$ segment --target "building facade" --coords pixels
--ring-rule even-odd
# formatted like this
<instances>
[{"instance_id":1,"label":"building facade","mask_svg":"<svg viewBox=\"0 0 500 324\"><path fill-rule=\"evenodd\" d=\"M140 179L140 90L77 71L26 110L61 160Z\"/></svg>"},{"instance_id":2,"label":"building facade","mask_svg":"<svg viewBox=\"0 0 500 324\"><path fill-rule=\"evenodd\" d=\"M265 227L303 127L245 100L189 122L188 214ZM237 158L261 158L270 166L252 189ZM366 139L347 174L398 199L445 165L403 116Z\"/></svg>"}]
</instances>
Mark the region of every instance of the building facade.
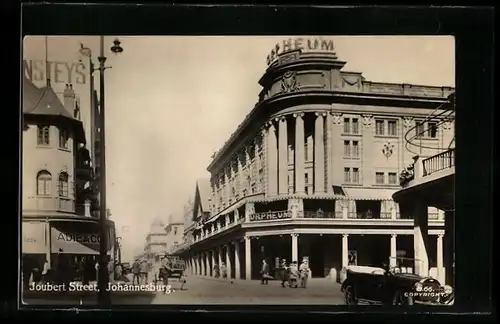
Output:
<instances>
[{"instance_id":1,"label":"building facade","mask_svg":"<svg viewBox=\"0 0 500 324\"><path fill-rule=\"evenodd\" d=\"M88 151L85 146L85 134L79 113L80 109L71 85L67 85L61 101L48 82L46 87L38 88L25 77L23 82L22 183L22 223L21 227L22 241L22 267L25 280L34 268L42 269L45 259L52 265L60 258L69 258L69 265L75 265L82 260L88 267L93 267L99 254L99 219L91 215L92 205L97 203L96 194L92 191L93 183L93 172ZM113 256L114 223L109 221L108 255Z\"/></svg>"},{"instance_id":2,"label":"building facade","mask_svg":"<svg viewBox=\"0 0 500 324\"><path fill-rule=\"evenodd\" d=\"M446 105L448 96L454 92L454 88L404 84L393 84L367 81L360 73L349 72L342 69L346 62L339 60L333 51L314 51L322 41L297 39L295 50L279 53L269 65L259 82L262 87L258 102L242 123L215 155L208 168L211 175L208 195L197 190L193 216L193 243L183 252L192 271L197 274L212 275L213 264L227 263L229 276L238 279L258 277L262 259L266 259L274 267L279 257L296 262L308 257L313 277L324 277L349 264L372 265L395 264L398 256L414 257L414 223L412 211L401 206L391 198L399 188L400 171L413 162L414 156L429 156L447 148L454 136L454 115L438 115L430 120L425 117ZM444 211L428 207L429 266L442 275L444 265L436 263L442 252L440 241L444 233ZM416 151L406 146L406 136L417 136L422 145ZM312 50L305 52L298 44L306 44ZM414 271L413 261L407 265L407 271ZM281 46L290 48L290 40L285 40Z\"/></svg>"},{"instance_id":3,"label":"building facade","mask_svg":"<svg viewBox=\"0 0 500 324\"><path fill-rule=\"evenodd\" d=\"M166 253L168 248L167 241L167 234L165 231L165 226L164 222L160 218L156 218L151 225L148 233L145 239L144 254L146 261L151 264L154 264L160 261L161 256L162 256Z\"/></svg>"}]
</instances>

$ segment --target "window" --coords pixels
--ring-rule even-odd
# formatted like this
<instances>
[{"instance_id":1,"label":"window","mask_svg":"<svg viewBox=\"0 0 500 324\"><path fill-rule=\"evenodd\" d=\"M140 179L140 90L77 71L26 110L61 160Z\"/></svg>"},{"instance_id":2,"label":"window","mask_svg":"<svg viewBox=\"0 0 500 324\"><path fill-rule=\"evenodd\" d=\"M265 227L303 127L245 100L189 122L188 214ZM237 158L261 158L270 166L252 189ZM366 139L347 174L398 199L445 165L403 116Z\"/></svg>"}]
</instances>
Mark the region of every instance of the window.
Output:
<instances>
[{"instance_id":1,"label":"window","mask_svg":"<svg viewBox=\"0 0 500 324\"><path fill-rule=\"evenodd\" d=\"M352 157L355 158L359 158L359 148L358 141L353 141L352 144Z\"/></svg>"},{"instance_id":2,"label":"window","mask_svg":"<svg viewBox=\"0 0 500 324\"><path fill-rule=\"evenodd\" d=\"M309 155L308 144L306 140L306 143L304 145L304 157L305 161L309 161Z\"/></svg>"},{"instance_id":3,"label":"window","mask_svg":"<svg viewBox=\"0 0 500 324\"><path fill-rule=\"evenodd\" d=\"M376 172L376 184L384 184L384 173L382 172Z\"/></svg>"},{"instance_id":4,"label":"window","mask_svg":"<svg viewBox=\"0 0 500 324\"><path fill-rule=\"evenodd\" d=\"M353 181L351 182L355 183L359 183L360 181L359 172L359 168L353 168L353 175L352 179Z\"/></svg>"},{"instance_id":5,"label":"window","mask_svg":"<svg viewBox=\"0 0 500 324\"><path fill-rule=\"evenodd\" d=\"M51 186L52 178L51 174L47 171L43 170L37 173L37 195L42 196L50 196L51 194Z\"/></svg>"},{"instance_id":6,"label":"window","mask_svg":"<svg viewBox=\"0 0 500 324\"><path fill-rule=\"evenodd\" d=\"M359 132L359 123L357 118L353 118L355 119L352 119L352 133L354 134L358 134Z\"/></svg>"},{"instance_id":7,"label":"window","mask_svg":"<svg viewBox=\"0 0 500 324\"><path fill-rule=\"evenodd\" d=\"M382 120L376 120L376 135L384 135L384 121Z\"/></svg>"},{"instance_id":8,"label":"window","mask_svg":"<svg viewBox=\"0 0 500 324\"><path fill-rule=\"evenodd\" d=\"M348 118L344 118L344 134L358 134L359 132L359 120L356 118L351 118L353 119Z\"/></svg>"},{"instance_id":9,"label":"window","mask_svg":"<svg viewBox=\"0 0 500 324\"><path fill-rule=\"evenodd\" d=\"M344 141L344 157L350 157L350 141Z\"/></svg>"},{"instance_id":10,"label":"window","mask_svg":"<svg viewBox=\"0 0 500 324\"><path fill-rule=\"evenodd\" d=\"M389 184L397 184L397 174L395 173L390 172L388 175Z\"/></svg>"},{"instance_id":11,"label":"window","mask_svg":"<svg viewBox=\"0 0 500 324\"><path fill-rule=\"evenodd\" d=\"M388 121L388 135L392 136L396 136L397 134L397 122L392 120L390 121Z\"/></svg>"},{"instance_id":12,"label":"window","mask_svg":"<svg viewBox=\"0 0 500 324\"><path fill-rule=\"evenodd\" d=\"M431 138L436 138L437 136L437 124L434 122L428 122L427 125L427 136Z\"/></svg>"},{"instance_id":13,"label":"window","mask_svg":"<svg viewBox=\"0 0 500 324\"><path fill-rule=\"evenodd\" d=\"M176 236L178 231L177 227L173 227L174 236L175 234Z\"/></svg>"},{"instance_id":14,"label":"window","mask_svg":"<svg viewBox=\"0 0 500 324\"><path fill-rule=\"evenodd\" d=\"M360 158L359 157L359 142L357 141L344 141L344 157Z\"/></svg>"},{"instance_id":15,"label":"window","mask_svg":"<svg viewBox=\"0 0 500 324\"><path fill-rule=\"evenodd\" d=\"M350 169L348 168L344 168L344 183L349 183L351 182L351 178Z\"/></svg>"},{"instance_id":16,"label":"window","mask_svg":"<svg viewBox=\"0 0 500 324\"><path fill-rule=\"evenodd\" d=\"M349 134L350 132L350 119L348 118L344 118L344 133Z\"/></svg>"},{"instance_id":17,"label":"window","mask_svg":"<svg viewBox=\"0 0 500 324\"><path fill-rule=\"evenodd\" d=\"M69 196L68 183L68 174L65 172L61 172L59 175L59 196L62 197L67 197Z\"/></svg>"},{"instance_id":18,"label":"window","mask_svg":"<svg viewBox=\"0 0 500 324\"><path fill-rule=\"evenodd\" d=\"M416 135L417 137L421 137L425 136L424 127L424 123L420 121L417 121L416 124Z\"/></svg>"},{"instance_id":19,"label":"window","mask_svg":"<svg viewBox=\"0 0 500 324\"><path fill-rule=\"evenodd\" d=\"M50 126L40 125L38 127L37 141L38 145L49 145L50 141Z\"/></svg>"},{"instance_id":20,"label":"window","mask_svg":"<svg viewBox=\"0 0 500 324\"><path fill-rule=\"evenodd\" d=\"M68 147L69 133L67 129L59 129L59 147L61 148L68 149Z\"/></svg>"}]
</instances>

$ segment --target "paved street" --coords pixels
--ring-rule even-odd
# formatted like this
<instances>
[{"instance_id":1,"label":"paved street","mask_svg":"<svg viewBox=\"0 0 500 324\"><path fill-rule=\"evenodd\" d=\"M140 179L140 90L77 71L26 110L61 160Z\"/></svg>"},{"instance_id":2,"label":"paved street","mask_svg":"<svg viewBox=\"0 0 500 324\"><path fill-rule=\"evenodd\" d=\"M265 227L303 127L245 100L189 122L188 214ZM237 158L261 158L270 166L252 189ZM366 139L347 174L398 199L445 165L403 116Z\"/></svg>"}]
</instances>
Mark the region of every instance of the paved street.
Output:
<instances>
[{"instance_id":1,"label":"paved street","mask_svg":"<svg viewBox=\"0 0 500 324\"><path fill-rule=\"evenodd\" d=\"M294 289L286 287L282 288L279 281L270 281L268 285L260 285L260 281L237 281L232 284L226 281L212 278L188 277L186 286L187 290L183 291L178 290L179 283L176 281L172 281L172 291L169 295L163 294L157 294L152 304L252 304L256 305L265 304L280 304L284 305L295 304L315 304L319 305L330 304L343 304L343 295L340 291L340 285L333 281L325 279L313 279L309 281L308 288L304 289L300 288Z\"/></svg>"},{"instance_id":2,"label":"paved street","mask_svg":"<svg viewBox=\"0 0 500 324\"><path fill-rule=\"evenodd\" d=\"M225 280L219 279L189 276L184 290L180 291L180 282L173 278L169 283L172 291L168 294L148 292L112 292L112 305L147 305L152 304L156 305L183 304L242 304L265 305L273 304L284 305L296 304L325 305L343 304L343 295L340 291L340 285L334 281L325 279L311 279L306 289L299 288L293 289L288 287L282 288L279 281L270 281L268 285L262 285L256 280L248 281L242 280L231 283ZM24 303L30 305L96 305L96 293L88 292L84 293L63 293L28 294L24 299Z\"/></svg>"}]
</instances>

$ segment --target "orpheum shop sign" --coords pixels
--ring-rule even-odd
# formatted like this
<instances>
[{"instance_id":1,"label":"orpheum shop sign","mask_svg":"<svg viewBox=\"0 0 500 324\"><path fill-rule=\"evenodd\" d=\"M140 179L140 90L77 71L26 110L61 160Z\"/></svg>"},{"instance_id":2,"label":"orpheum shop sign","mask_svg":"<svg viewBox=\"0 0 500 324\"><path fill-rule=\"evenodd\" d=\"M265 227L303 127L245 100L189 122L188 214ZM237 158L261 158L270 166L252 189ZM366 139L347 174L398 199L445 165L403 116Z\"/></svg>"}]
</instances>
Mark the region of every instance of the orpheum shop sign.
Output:
<instances>
[{"instance_id":1,"label":"orpheum shop sign","mask_svg":"<svg viewBox=\"0 0 500 324\"><path fill-rule=\"evenodd\" d=\"M296 50L300 50L304 52L331 52L333 53L335 49L333 40L329 40L321 38L306 38L298 37L291 39L286 39L280 42L278 42L267 57L267 64L269 65L275 61L279 55Z\"/></svg>"},{"instance_id":2,"label":"orpheum shop sign","mask_svg":"<svg viewBox=\"0 0 500 324\"><path fill-rule=\"evenodd\" d=\"M86 233L70 232L72 231L65 232L61 231L55 227L51 227L51 244L52 252L55 253L62 249L63 253L76 254L98 254L99 252L100 237L98 233Z\"/></svg>"}]
</instances>

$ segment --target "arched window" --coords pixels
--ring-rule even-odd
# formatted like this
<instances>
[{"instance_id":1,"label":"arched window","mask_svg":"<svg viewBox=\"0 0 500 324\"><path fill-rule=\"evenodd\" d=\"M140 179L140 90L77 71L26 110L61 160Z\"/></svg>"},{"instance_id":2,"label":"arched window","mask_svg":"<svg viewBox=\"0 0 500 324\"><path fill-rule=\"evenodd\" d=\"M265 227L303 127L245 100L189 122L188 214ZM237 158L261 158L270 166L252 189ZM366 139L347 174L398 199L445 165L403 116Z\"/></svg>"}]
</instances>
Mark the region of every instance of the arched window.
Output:
<instances>
[{"instance_id":1,"label":"arched window","mask_svg":"<svg viewBox=\"0 0 500 324\"><path fill-rule=\"evenodd\" d=\"M50 173L46 170L42 170L38 172L37 177L37 195L44 196L50 196L51 194L51 189L52 177Z\"/></svg>"},{"instance_id":2,"label":"arched window","mask_svg":"<svg viewBox=\"0 0 500 324\"><path fill-rule=\"evenodd\" d=\"M65 172L61 172L59 175L59 180L58 178L59 184L59 196L62 197L68 197L69 195L69 190L68 179L69 177L67 173Z\"/></svg>"}]
</instances>

